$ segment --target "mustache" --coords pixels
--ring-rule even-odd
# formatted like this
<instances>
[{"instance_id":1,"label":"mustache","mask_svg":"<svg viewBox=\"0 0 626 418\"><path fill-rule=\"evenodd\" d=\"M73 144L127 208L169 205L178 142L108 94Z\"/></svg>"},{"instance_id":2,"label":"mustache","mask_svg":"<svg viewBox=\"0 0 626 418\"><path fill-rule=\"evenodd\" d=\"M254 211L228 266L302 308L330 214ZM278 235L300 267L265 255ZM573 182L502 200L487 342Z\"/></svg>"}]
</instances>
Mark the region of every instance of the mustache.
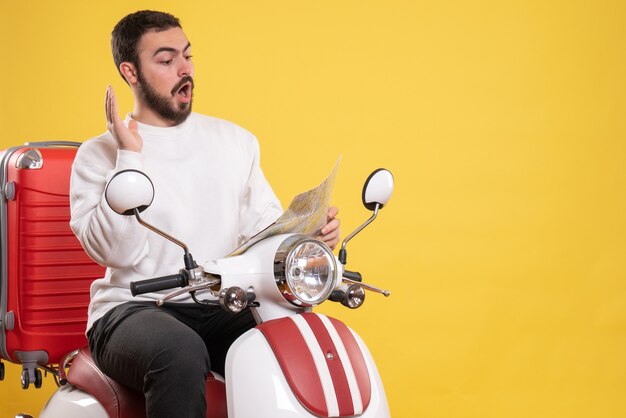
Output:
<instances>
[{"instance_id":1,"label":"mustache","mask_svg":"<svg viewBox=\"0 0 626 418\"><path fill-rule=\"evenodd\" d=\"M180 81L180 82L175 85L171 92L172 96L175 96L179 89L188 82L192 85L191 86L192 90L194 87L194 82L192 77L190 76L184 76Z\"/></svg>"}]
</instances>

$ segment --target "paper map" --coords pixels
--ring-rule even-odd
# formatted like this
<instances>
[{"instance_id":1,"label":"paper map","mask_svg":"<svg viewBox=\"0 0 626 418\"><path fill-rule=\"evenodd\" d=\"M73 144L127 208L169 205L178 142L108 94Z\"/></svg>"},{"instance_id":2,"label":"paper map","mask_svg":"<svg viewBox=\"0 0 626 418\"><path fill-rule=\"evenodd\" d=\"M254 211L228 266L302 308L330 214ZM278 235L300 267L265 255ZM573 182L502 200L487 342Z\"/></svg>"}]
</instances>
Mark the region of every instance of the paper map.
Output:
<instances>
[{"instance_id":1,"label":"paper map","mask_svg":"<svg viewBox=\"0 0 626 418\"><path fill-rule=\"evenodd\" d=\"M264 239L275 235L289 233L296 233L306 235L318 235L322 227L326 224L328 208L330 204L330 200L335 179L339 166L341 158L340 157L329 175L320 185L313 189L298 195L294 198L285 212L272 224L256 235L251 238L231 253L229 256L235 256L243 253L250 247L256 243Z\"/></svg>"}]
</instances>

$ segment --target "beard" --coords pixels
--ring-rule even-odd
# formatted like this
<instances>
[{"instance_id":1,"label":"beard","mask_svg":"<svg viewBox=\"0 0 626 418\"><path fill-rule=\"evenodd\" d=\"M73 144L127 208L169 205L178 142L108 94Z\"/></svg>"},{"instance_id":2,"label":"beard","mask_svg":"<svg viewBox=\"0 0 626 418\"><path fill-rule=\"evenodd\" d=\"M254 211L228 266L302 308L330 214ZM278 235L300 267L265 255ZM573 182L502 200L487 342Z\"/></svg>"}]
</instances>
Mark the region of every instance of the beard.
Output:
<instances>
[{"instance_id":1,"label":"beard","mask_svg":"<svg viewBox=\"0 0 626 418\"><path fill-rule=\"evenodd\" d=\"M138 72L138 78L141 96L145 103L156 113L163 118L172 122L177 125L185 121L190 114L192 109L193 93L193 80L191 76L186 76L171 90L171 97L160 95L144 78L141 69ZM172 100L175 96L180 88L187 82L192 83L189 92L191 99L188 103L177 103Z\"/></svg>"}]
</instances>

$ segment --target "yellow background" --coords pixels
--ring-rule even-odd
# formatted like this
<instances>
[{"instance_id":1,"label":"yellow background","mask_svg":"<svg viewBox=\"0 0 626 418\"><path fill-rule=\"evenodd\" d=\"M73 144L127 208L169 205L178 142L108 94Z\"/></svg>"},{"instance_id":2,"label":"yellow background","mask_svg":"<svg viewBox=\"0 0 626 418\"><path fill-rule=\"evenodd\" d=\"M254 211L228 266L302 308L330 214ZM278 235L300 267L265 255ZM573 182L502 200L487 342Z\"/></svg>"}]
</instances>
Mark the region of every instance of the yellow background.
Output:
<instances>
[{"instance_id":1,"label":"yellow background","mask_svg":"<svg viewBox=\"0 0 626 418\"><path fill-rule=\"evenodd\" d=\"M363 272L366 279L393 291L389 299L370 293L364 307L356 311L324 306L320 310L342 318L363 336L377 361L394 417L626 417L626 371L626 76L626 3L622 1L447 1L281 0L48 2L0 0L0 32L2 59L0 66L0 146L6 147L32 140L60 139L81 141L104 131L103 95L109 82L117 89L123 111L131 110L131 96L113 66L109 48L109 31L124 14L143 8L164 9L179 16L192 43L196 72L195 110L232 120L254 132L261 141L264 171L283 202L320 182L340 154L344 157L333 197L340 210L344 235L370 215L360 205L361 184L371 170L384 165L396 175L396 193L377 221L349 245L349 267ZM24 392L19 387L19 367L10 366L0 388L0 416L9 417L21 410L37 413L54 387L48 378L43 389Z\"/></svg>"}]
</instances>

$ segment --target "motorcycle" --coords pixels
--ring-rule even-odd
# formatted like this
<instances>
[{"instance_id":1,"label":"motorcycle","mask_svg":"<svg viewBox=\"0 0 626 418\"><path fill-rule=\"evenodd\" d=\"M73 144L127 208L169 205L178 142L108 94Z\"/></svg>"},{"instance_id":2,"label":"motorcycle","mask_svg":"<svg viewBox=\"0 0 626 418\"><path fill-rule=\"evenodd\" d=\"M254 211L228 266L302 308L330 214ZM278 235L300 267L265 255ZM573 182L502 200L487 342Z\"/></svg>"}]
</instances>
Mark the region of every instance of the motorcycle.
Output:
<instances>
[{"instance_id":1,"label":"motorcycle","mask_svg":"<svg viewBox=\"0 0 626 418\"><path fill-rule=\"evenodd\" d=\"M224 377L211 373L206 381L207 417L234 418L263 417L287 418L304 417L389 417L390 413L381 378L366 345L356 333L339 320L312 312L312 308L327 300L340 303L353 310L364 304L366 290L389 296L389 292L364 283L360 273L346 269L348 242L375 219L393 193L393 174L382 168L369 175L362 192L363 205L373 213L370 218L344 239L337 258L326 244L308 235L283 232L270 235L227 257L198 265L185 244L142 219L140 214L153 202L154 186L144 173L134 170L125 170L118 173L107 184L105 198L110 207L121 215L134 216L140 224L183 248L183 268L176 274L131 283L132 296L167 289L176 289L155 302L159 306L181 294L189 293L196 303L218 305L232 312L250 309L259 325L240 336L228 350ZM94 363L88 349L84 347L68 355L58 367L59 388L44 406L39 418L104 417L146 417L143 394L118 384L103 374ZM201 292L213 297L200 300Z\"/></svg>"}]
</instances>

